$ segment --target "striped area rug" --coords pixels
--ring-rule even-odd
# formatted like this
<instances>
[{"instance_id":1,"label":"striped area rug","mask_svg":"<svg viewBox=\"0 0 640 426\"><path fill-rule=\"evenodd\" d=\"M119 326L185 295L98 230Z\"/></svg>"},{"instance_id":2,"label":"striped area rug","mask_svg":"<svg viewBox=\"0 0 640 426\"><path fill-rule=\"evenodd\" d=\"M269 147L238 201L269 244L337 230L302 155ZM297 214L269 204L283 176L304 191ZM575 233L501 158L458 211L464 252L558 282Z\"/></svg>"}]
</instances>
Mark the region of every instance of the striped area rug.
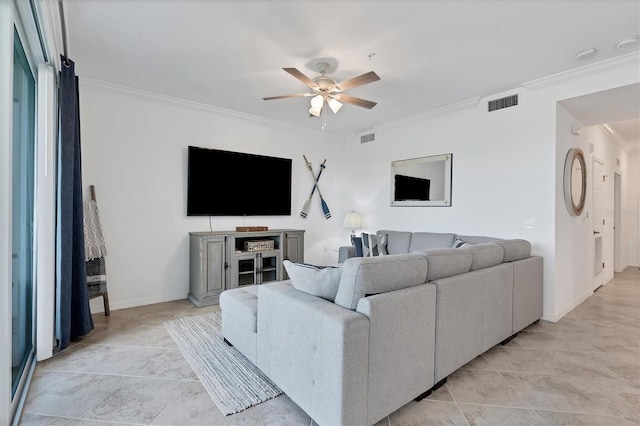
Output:
<instances>
[{"instance_id":1,"label":"striped area rug","mask_svg":"<svg viewBox=\"0 0 640 426\"><path fill-rule=\"evenodd\" d=\"M214 312L165 321L164 325L182 353L220 410L226 415L233 414L280 395L283 393L272 381L236 349L225 344L221 331L221 316L220 312Z\"/></svg>"}]
</instances>

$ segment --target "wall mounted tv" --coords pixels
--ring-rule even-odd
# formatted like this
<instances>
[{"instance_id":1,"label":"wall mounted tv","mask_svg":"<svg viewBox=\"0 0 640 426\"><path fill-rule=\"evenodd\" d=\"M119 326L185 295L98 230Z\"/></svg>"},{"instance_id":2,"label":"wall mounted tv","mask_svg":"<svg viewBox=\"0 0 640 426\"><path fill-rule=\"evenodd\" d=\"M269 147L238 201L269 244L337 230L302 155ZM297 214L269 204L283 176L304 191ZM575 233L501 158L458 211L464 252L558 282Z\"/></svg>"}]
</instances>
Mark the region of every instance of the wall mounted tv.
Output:
<instances>
[{"instance_id":1,"label":"wall mounted tv","mask_svg":"<svg viewBox=\"0 0 640 426\"><path fill-rule=\"evenodd\" d=\"M187 216L262 216L291 215L291 185L292 159L188 146Z\"/></svg>"}]
</instances>

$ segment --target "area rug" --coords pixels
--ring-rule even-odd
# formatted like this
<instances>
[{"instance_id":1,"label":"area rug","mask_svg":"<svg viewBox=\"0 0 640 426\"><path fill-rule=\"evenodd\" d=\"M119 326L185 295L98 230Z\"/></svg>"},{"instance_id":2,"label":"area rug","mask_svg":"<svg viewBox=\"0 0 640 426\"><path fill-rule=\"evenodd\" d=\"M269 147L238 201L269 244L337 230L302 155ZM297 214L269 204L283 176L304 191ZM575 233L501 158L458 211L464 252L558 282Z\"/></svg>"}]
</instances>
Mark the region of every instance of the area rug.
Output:
<instances>
[{"instance_id":1,"label":"area rug","mask_svg":"<svg viewBox=\"0 0 640 426\"><path fill-rule=\"evenodd\" d=\"M220 312L214 312L165 321L164 325L182 353L219 409L226 415L233 414L280 395L283 393L272 381L236 349L224 343L221 331L221 316Z\"/></svg>"}]
</instances>

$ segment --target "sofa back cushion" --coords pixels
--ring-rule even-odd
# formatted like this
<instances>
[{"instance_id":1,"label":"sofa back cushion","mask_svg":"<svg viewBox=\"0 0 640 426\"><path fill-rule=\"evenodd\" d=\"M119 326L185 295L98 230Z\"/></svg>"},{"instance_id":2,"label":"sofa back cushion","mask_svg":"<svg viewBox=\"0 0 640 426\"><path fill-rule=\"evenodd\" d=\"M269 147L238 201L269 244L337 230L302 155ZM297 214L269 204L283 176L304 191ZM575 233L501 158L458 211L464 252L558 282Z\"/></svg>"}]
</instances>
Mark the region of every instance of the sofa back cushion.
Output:
<instances>
[{"instance_id":1,"label":"sofa back cushion","mask_svg":"<svg viewBox=\"0 0 640 426\"><path fill-rule=\"evenodd\" d=\"M414 232L411 235L411 239L408 252L412 252L425 250L451 247L455 239L456 235L452 233L415 232Z\"/></svg>"},{"instance_id":2,"label":"sofa back cushion","mask_svg":"<svg viewBox=\"0 0 640 426\"><path fill-rule=\"evenodd\" d=\"M355 310L360 299L367 296L419 285L425 283L427 276L427 261L424 256L413 254L398 254L393 255L374 257L350 258L345 261L337 294L335 299L335 303L348 309Z\"/></svg>"},{"instance_id":3,"label":"sofa back cushion","mask_svg":"<svg viewBox=\"0 0 640 426\"><path fill-rule=\"evenodd\" d=\"M333 302L337 293L342 271L342 267L324 266L317 266L309 264L292 262L284 259L283 264L290 278L293 287L299 290L322 298Z\"/></svg>"},{"instance_id":4,"label":"sofa back cushion","mask_svg":"<svg viewBox=\"0 0 640 426\"><path fill-rule=\"evenodd\" d=\"M503 262L509 262L518 260L530 257L531 253L531 246L530 242L522 239L511 239L509 240L501 240L495 241L495 244L502 246L504 250L504 257Z\"/></svg>"},{"instance_id":5,"label":"sofa back cushion","mask_svg":"<svg viewBox=\"0 0 640 426\"><path fill-rule=\"evenodd\" d=\"M427 261L428 265L427 281L431 281L464 273L469 272L473 259L471 252L463 249L446 248L434 249L414 252L424 257Z\"/></svg>"},{"instance_id":6,"label":"sofa back cushion","mask_svg":"<svg viewBox=\"0 0 640 426\"><path fill-rule=\"evenodd\" d=\"M468 250L472 255L472 261L470 269L472 271L482 269L500 264L503 262L504 250L502 246L494 243L482 243L478 244L468 244L459 250Z\"/></svg>"},{"instance_id":7,"label":"sofa back cushion","mask_svg":"<svg viewBox=\"0 0 640 426\"><path fill-rule=\"evenodd\" d=\"M498 239L493 237L481 236L461 235L457 235L457 239L461 240L468 243L475 244L489 243L497 241Z\"/></svg>"},{"instance_id":8,"label":"sofa back cushion","mask_svg":"<svg viewBox=\"0 0 640 426\"><path fill-rule=\"evenodd\" d=\"M411 232L401 231L383 230L378 230L377 235L387 235L387 246L386 246L388 254L394 254L409 253L409 249L411 238Z\"/></svg>"}]
</instances>

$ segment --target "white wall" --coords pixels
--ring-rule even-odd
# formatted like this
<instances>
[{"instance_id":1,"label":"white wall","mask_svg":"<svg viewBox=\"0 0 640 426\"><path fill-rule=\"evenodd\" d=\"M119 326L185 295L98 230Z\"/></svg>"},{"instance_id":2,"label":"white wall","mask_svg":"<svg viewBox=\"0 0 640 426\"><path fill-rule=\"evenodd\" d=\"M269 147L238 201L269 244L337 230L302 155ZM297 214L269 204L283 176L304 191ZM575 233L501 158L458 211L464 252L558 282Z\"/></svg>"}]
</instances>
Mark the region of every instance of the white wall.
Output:
<instances>
[{"instance_id":1,"label":"white wall","mask_svg":"<svg viewBox=\"0 0 640 426\"><path fill-rule=\"evenodd\" d=\"M108 254L106 258L107 278L110 302L113 309L186 298L188 291L188 232L210 230L209 217L186 217L187 146L191 145L289 158L293 158L292 215L285 217L213 217L210 226L214 230L232 230L241 225L267 225L270 229L285 228L305 229L305 262L326 264L337 261L337 255L332 250L341 234L344 210L340 191L343 145L335 136L283 126L222 110L89 80L80 77L80 102L81 108L83 179L87 198L89 185L95 185ZM299 219L299 213L311 190L313 182L303 158L304 153L316 170L326 157L327 163L319 184L333 216L325 220L316 192L307 220ZM92 303L93 312L101 310L101 299L95 299ZM246 173L251 171L230 171L229 180L236 173ZM255 185L261 185L260 174L256 173Z\"/></svg>"},{"instance_id":2,"label":"white wall","mask_svg":"<svg viewBox=\"0 0 640 426\"><path fill-rule=\"evenodd\" d=\"M558 266L555 271L554 279L557 284L554 289L556 301L554 314L560 318L593 293L593 228L589 213L591 209L591 157L589 153L589 144L584 128L579 135L572 134L572 125L576 128L585 127L564 108L557 105L556 136L555 202L556 206L555 215L556 224L555 235L555 259ZM572 148L580 148L584 154L587 167L587 188L585 206L582 215L576 217L570 216L565 206L564 193L564 168L567 152Z\"/></svg>"},{"instance_id":3,"label":"white wall","mask_svg":"<svg viewBox=\"0 0 640 426\"><path fill-rule=\"evenodd\" d=\"M630 266L640 266L640 151L636 150L629 157L628 161L629 179L628 178L629 186L627 194L628 198L627 206L623 207L622 216L628 224L628 232L630 236L627 247L627 261Z\"/></svg>"},{"instance_id":4,"label":"white wall","mask_svg":"<svg viewBox=\"0 0 640 426\"><path fill-rule=\"evenodd\" d=\"M532 97L530 91L519 89L495 96L519 93L520 104L515 107L487 113L487 98L473 106L405 124L377 129L375 142L360 145L359 138L347 141L347 158L354 159L347 180L352 184L353 206L346 206L363 212L367 230L388 229L419 231L448 232L469 235L482 235L506 238L523 238L532 242L534 254L544 256L545 277L545 307L553 305L553 290L546 286L553 282L554 248L554 205L548 194L554 194L554 170L555 110L549 110L548 104ZM452 207L390 207L389 167L391 161L453 152L452 193ZM524 219L536 219L536 229L523 229Z\"/></svg>"},{"instance_id":5,"label":"white wall","mask_svg":"<svg viewBox=\"0 0 640 426\"><path fill-rule=\"evenodd\" d=\"M622 211L620 212L621 220L624 224L625 232L630 236L626 242L627 257L626 261L629 266L640 266L640 151L636 150L628 156L627 168L629 179L626 180L628 186L624 192L627 202L622 205Z\"/></svg>"},{"instance_id":6,"label":"white wall","mask_svg":"<svg viewBox=\"0 0 640 426\"><path fill-rule=\"evenodd\" d=\"M555 322L579 301L586 276L585 266L575 259L565 262L570 244L581 244L570 239L556 246L557 235L574 234L571 230L556 230L567 225L563 220L556 223L556 209L565 209L564 202L558 196L558 178L562 173L566 151L556 149L556 103L560 100L638 82L637 60L622 65L599 68L600 72L559 75L482 99L478 104L440 114L426 115L378 127L374 143L361 144L356 137L347 141L346 157L352 160L346 179L351 185L350 199L345 206L363 212L367 231L382 229L417 230L526 239L531 241L533 254L544 256L544 318ZM391 161L453 152L452 207L390 207L388 170ZM487 113L487 100L519 93L519 106ZM535 229L524 229L524 220L535 219ZM581 283L574 289L576 280Z\"/></svg>"},{"instance_id":7,"label":"white wall","mask_svg":"<svg viewBox=\"0 0 640 426\"><path fill-rule=\"evenodd\" d=\"M558 179L565 161L556 147L556 103L564 99L638 82L637 62L627 61L573 77L563 75L491 96L466 107L415 117L375 128L375 141L364 144L355 136L344 141L321 132L311 132L195 104L96 82L80 79L84 185L96 185L108 247L107 268L110 296L115 308L186 297L188 286L188 232L210 229L207 218L186 218L186 145L194 145L294 158L293 215L285 218L214 219L213 229L231 229L241 224L305 229L306 261L314 263L336 262L338 247L347 243L349 231L341 228L344 211L355 210L364 213L364 232L380 229L419 230L526 239L532 242L534 254L544 256L544 318L555 322L580 300L582 287L573 288L575 280L583 284L583 264L559 262L571 249L555 243L557 236L574 232L555 229L567 225L555 216L564 203L558 203ZM390 207L390 165L391 161L453 152L452 207ZM304 221L296 214L308 196L312 181L301 157L304 153L316 165L327 157L327 167L320 184L334 217L325 222L317 198L311 208L319 213ZM519 106L487 113L487 100L519 93ZM523 222L534 218L535 229L524 229Z\"/></svg>"},{"instance_id":8,"label":"white wall","mask_svg":"<svg viewBox=\"0 0 640 426\"><path fill-rule=\"evenodd\" d=\"M614 179L615 172L621 175L621 202L623 211L629 211L633 202L633 194L637 192L637 181L629 167L629 156L598 126L583 127L582 123L563 107L557 105L557 131L556 148L557 152L556 193L556 262L559 266L556 270L555 281L563 284L556 287L557 307L560 316L564 315L592 293L595 286L609 282L614 276ZM564 159L570 148L582 148L587 166L587 189L585 207L582 215L578 217L571 217L564 206L563 181ZM605 176L603 197L605 225L600 229L603 243L603 259L605 266L598 276L594 276L594 254L595 250L594 235L593 192L593 161L594 157L605 163ZM638 242L638 233L632 234L632 221L627 217L621 217L621 256L625 266L629 264L629 253L628 248L632 241ZM571 128L580 128L580 135L572 135Z\"/></svg>"}]
</instances>

